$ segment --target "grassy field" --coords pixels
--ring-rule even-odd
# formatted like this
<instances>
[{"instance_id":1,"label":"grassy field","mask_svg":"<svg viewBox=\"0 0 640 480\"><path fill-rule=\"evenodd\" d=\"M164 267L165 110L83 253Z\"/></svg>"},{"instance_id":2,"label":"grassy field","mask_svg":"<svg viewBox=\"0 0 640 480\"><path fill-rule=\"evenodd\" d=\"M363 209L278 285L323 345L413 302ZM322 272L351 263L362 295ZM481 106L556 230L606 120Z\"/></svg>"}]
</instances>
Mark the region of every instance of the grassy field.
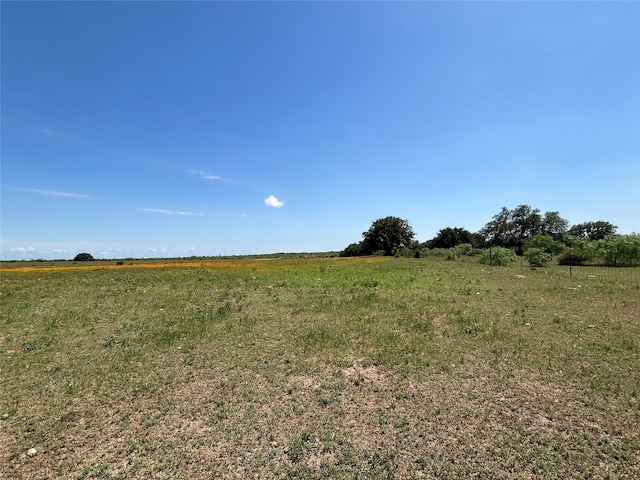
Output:
<instances>
[{"instance_id":1,"label":"grassy field","mask_svg":"<svg viewBox=\"0 0 640 480\"><path fill-rule=\"evenodd\" d=\"M514 478L640 478L640 269L627 269L623 275L568 276L566 268L487 267L469 260L361 258L233 260L176 264L99 264L19 269L15 265L1 271L0 348L0 477L10 479L87 479L324 478L329 479Z\"/></svg>"}]
</instances>

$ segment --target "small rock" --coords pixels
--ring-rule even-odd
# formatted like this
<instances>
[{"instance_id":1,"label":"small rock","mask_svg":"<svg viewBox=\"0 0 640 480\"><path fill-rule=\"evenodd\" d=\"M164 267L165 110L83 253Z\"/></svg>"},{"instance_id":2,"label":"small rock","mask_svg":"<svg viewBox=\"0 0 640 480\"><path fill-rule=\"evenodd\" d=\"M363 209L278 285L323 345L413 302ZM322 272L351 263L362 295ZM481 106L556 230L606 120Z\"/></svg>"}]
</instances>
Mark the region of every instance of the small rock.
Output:
<instances>
[{"instance_id":1,"label":"small rock","mask_svg":"<svg viewBox=\"0 0 640 480\"><path fill-rule=\"evenodd\" d=\"M34 448L30 448L27 452L28 455L30 456L34 456L37 452L38 451Z\"/></svg>"}]
</instances>

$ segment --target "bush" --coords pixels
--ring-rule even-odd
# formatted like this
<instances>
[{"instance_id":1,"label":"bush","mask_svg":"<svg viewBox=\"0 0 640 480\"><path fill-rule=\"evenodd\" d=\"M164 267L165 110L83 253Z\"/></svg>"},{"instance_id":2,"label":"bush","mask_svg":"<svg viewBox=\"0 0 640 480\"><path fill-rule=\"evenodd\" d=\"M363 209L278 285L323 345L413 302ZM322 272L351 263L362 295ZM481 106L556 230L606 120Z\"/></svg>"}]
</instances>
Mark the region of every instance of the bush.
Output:
<instances>
[{"instance_id":1,"label":"bush","mask_svg":"<svg viewBox=\"0 0 640 480\"><path fill-rule=\"evenodd\" d=\"M553 255L562 253L565 249L565 245L562 243L554 240L551 236L547 235L536 235L528 239L525 243L525 251L534 248L540 249L549 254Z\"/></svg>"},{"instance_id":2,"label":"bush","mask_svg":"<svg viewBox=\"0 0 640 480\"><path fill-rule=\"evenodd\" d=\"M76 255L76 256L74 259L74 261L92 261L95 259L94 258L91 254L82 252Z\"/></svg>"},{"instance_id":3,"label":"bush","mask_svg":"<svg viewBox=\"0 0 640 480\"><path fill-rule=\"evenodd\" d=\"M524 257L528 260L530 267L543 267L548 265L551 260L551 255L541 248L529 248L525 253Z\"/></svg>"},{"instance_id":4,"label":"bush","mask_svg":"<svg viewBox=\"0 0 640 480\"><path fill-rule=\"evenodd\" d=\"M601 260L605 265L612 266L634 266L640 264L640 236L631 234L633 235L613 235L609 236L604 239L598 240L593 243L594 252L595 256Z\"/></svg>"},{"instance_id":5,"label":"bush","mask_svg":"<svg viewBox=\"0 0 640 480\"><path fill-rule=\"evenodd\" d=\"M558 259L558 265L583 265L589 258L586 252L578 249L567 249Z\"/></svg>"},{"instance_id":6,"label":"bush","mask_svg":"<svg viewBox=\"0 0 640 480\"><path fill-rule=\"evenodd\" d=\"M448 260L455 260L457 257L457 253L455 249L456 248L448 248L450 249L446 249L446 253L445 258Z\"/></svg>"},{"instance_id":7,"label":"bush","mask_svg":"<svg viewBox=\"0 0 640 480\"><path fill-rule=\"evenodd\" d=\"M463 243L465 244L460 244L454 247L455 252L457 256L471 256L473 253L473 247L472 245L468 243Z\"/></svg>"},{"instance_id":8,"label":"bush","mask_svg":"<svg viewBox=\"0 0 640 480\"><path fill-rule=\"evenodd\" d=\"M420 251L416 249L408 247L404 247L395 252L395 257L416 258L420 258Z\"/></svg>"},{"instance_id":9,"label":"bush","mask_svg":"<svg viewBox=\"0 0 640 480\"><path fill-rule=\"evenodd\" d=\"M480 263L486 264L494 266L505 266L510 264L516 262L517 258L513 250L507 248L501 247L493 247L482 252L480 260Z\"/></svg>"}]
</instances>

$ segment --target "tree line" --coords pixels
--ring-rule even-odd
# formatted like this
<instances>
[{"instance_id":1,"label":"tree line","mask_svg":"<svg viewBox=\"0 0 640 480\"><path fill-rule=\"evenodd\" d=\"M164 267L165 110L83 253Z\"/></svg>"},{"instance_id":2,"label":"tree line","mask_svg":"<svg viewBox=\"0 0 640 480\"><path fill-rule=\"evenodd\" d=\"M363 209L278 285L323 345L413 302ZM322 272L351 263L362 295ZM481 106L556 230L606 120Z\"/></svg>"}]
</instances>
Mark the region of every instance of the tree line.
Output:
<instances>
[{"instance_id":1,"label":"tree line","mask_svg":"<svg viewBox=\"0 0 640 480\"><path fill-rule=\"evenodd\" d=\"M558 255L560 264L602 263L608 265L640 265L640 238L639 234L617 235L617 226L607 221L589 221L571 226L557 211L543 212L528 205L520 205L513 209L503 207L479 232L471 232L461 227L449 227L439 230L433 238L425 242L419 242L407 220L392 216L375 220L367 231L362 233L362 240L350 244L341 252L340 256L358 256L373 255L421 257L444 251L450 256L469 255L489 249L496 254L515 261L516 256L525 256L532 266L543 266L551 261L552 256Z\"/></svg>"}]
</instances>

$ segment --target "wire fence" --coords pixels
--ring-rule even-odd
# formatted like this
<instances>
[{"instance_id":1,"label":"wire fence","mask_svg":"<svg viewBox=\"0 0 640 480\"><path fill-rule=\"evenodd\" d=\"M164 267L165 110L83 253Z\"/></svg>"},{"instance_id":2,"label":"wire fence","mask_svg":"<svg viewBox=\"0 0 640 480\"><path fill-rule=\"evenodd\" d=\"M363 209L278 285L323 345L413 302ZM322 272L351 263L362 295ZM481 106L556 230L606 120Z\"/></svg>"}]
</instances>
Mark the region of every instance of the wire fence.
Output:
<instances>
[{"instance_id":1,"label":"wire fence","mask_svg":"<svg viewBox=\"0 0 640 480\"><path fill-rule=\"evenodd\" d=\"M564 261L560 262L560 257L554 257L549 264L553 268L571 277L582 278L597 278L611 280L616 280L640 284L640 266L636 260L633 265L609 265L595 261L591 263L581 262L571 262ZM519 255L518 260L521 269L526 269L537 268L530 265L525 257Z\"/></svg>"},{"instance_id":2,"label":"wire fence","mask_svg":"<svg viewBox=\"0 0 640 480\"><path fill-rule=\"evenodd\" d=\"M601 264L563 265L558 263L557 259L554 258L547 268L551 268L556 271L564 275L578 279L585 278L591 278L611 280L618 280L627 283L634 283L640 285L640 266L610 266ZM531 267L524 257L518 257L519 266L521 270L538 269L535 267ZM546 268L542 266L540 269Z\"/></svg>"},{"instance_id":3,"label":"wire fence","mask_svg":"<svg viewBox=\"0 0 640 480\"><path fill-rule=\"evenodd\" d=\"M595 278L618 279L626 281L635 281L640 283L640 267L636 266L622 266L618 267L599 265L562 265L558 267L566 270L568 276L579 278Z\"/></svg>"}]
</instances>

